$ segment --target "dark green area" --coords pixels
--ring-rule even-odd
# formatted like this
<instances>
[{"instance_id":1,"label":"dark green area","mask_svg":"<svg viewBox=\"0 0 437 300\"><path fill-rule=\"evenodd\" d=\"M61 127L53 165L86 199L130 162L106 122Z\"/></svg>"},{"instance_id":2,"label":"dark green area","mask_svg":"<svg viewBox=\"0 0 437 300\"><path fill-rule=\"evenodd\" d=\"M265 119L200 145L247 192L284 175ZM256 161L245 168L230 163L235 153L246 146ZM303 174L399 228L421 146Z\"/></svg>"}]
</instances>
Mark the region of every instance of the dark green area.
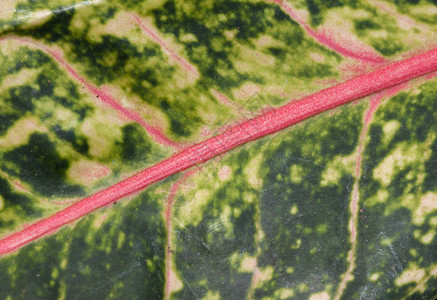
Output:
<instances>
[{"instance_id":1,"label":"dark green area","mask_svg":"<svg viewBox=\"0 0 437 300\"><path fill-rule=\"evenodd\" d=\"M363 105L345 107L340 110L341 114L334 116L325 115L316 120L307 121L302 127L297 127L276 137L281 143L275 150L268 152L267 158L261 167L264 173L260 207L261 215L261 224L265 237L261 244L262 252L257 263L260 268L273 267L273 278L254 293L257 299L272 297L275 291L281 288L295 289L294 297L304 299L317 292L326 290L328 285L336 286L347 267L346 256L350 247L348 230L349 214L348 208L353 184L353 175L338 169L341 175L338 182L322 186L322 175L331 159L338 155L347 156L356 150L359 135ZM292 168L299 169L300 180L291 173ZM300 284L304 284L309 288L305 291L298 288ZM294 269L293 273L286 273L289 266ZM294 206L297 210L294 215L290 212ZM314 149L311 154L306 149Z\"/></svg>"},{"instance_id":2,"label":"dark green area","mask_svg":"<svg viewBox=\"0 0 437 300\"><path fill-rule=\"evenodd\" d=\"M0 71L0 83L6 76L18 73L24 69L33 69L40 70L35 81L30 85L20 85L14 86L4 91L0 98L0 102L2 106L0 113L0 135L5 134L12 125L23 116L36 114L35 109L38 102L51 100L78 115L78 119L81 121L92 111L92 107L86 104L79 102L80 96L75 84L68 79L50 59L46 54L38 50L30 50L26 48L21 48L11 57L0 57L0 64L4 66ZM57 96L54 92L55 86L61 86L68 91L68 96ZM85 139L81 138L79 140L70 142L78 145L86 143ZM42 120L46 120L52 116L52 114L38 115Z\"/></svg>"},{"instance_id":3,"label":"dark green area","mask_svg":"<svg viewBox=\"0 0 437 300\"><path fill-rule=\"evenodd\" d=\"M352 299L358 297L377 299L397 299L405 297L411 289L417 285L413 282L398 288L395 284L395 279L403 273L411 263L417 263L418 267L427 269L437 262L437 254L435 250L437 246L436 238L428 245L424 245L414 238L414 231L418 230L424 235L429 229L429 225L417 226L413 225L411 211L405 208L399 208L386 217L380 214L385 211L386 203L366 208L366 202L364 198L362 202L364 210L361 214L358 227L359 241L357 251L356 267L354 273L354 281L349 283L342 299ZM380 272L381 276L376 282L370 282L367 277L376 272ZM428 282L428 294L436 295L435 285ZM429 215L424 223L426 225L432 216L437 216L437 212ZM396 197L390 195L387 202L396 201ZM410 249L416 249L417 256L411 254ZM393 239L389 244L382 244L388 239ZM412 299L426 299L418 297Z\"/></svg>"},{"instance_id":4,"label":"dark green area","mask_svg":"<svg viewBox=\"0 0 437 300\"><path fill-rule=\"evenodd\" d=\"M416 230L423 236L430 230L429 220L433 217L437 216L437 212L429 213L421 226L413 224L412 210L404 208L393 209L388 215L384 214L402 198L408 195L417 195L417 200L429 191L435 192L437 187L437 176L435 169L437 148L435 140L429 147L432 152L431 157L425 161L425 172L421 171L416 163L395 169L395 173L386 189L389 193L386 201L376 204L369 204L369 198L374 197L381 188L381 184L373 178L374 171L387 156L401 143L412 145L425 142L429 137L437 131L437 113L431 108L435 106L437 95L434 88L435 84L430 82L419 87L420 93L402 92L380 107L375 116L369 132L370 139L363 155L362 175L360 185L361 206L363 210L360 214L358 233L359 240L357 252L356 267L354 274L355 280L349 284L343 298L348 299L359 297L375 299L398 299L404 297L417 284L413 283L399 287L395 286L395 279L414 263L420 268L428 269L430 265L435 265L437 261L437 241L435 237L430 244L424 245L413 235ZM382 127L387 123L395 120L402 124L388 144L384 143ZM431 299L436 293L435 286L430 280L426 294L417 293L408 299ZM368 276L377 272L383 273L377 281L373 282L368 281ZM421 183L418 176L424 176L425 182ZM413 255L410 249L415 249L417 254Z\"/></svg>"},{"instance_id":5,"label":"dark green area","mask_svg":"<svg viewBox=\"0 0 437 300\"><path fill-rule=\"evenodd\" d=\"M29 69L35 69L39 68L43 65L50 63L50 58L46 54L41 51L37 50L32 50L28 48L23 47L18 49L10 56L0 56L0 62L3 67L0 70L0 80L2 80L5 76L16 73L26 68Z\"/></svg>"},{"instance_id":6,"label":"dark green area","mask_svg":"<svg viewBox=\"0 0 437 300\"><path fill-rule=\"evenodd\" d=\"M373 41L371 41L371 45L379 52L385 56L391 56L396 54L403 50L404 50L404 48L400 42L398 40L394 39L390 39L386 38L388 39L377 39Z\"/></svg>"},{"instance_id":7,"label":"dark green area","mask_svg":"<svg viewBox=\"0 0 437 300\"><path fill-rule=\"evenodd\" d=\"M175 68L168 63L168 55L163 53L158 45L138 47L126 39L107 34L96 40L88 38L93 22L85 19L85 29L75 30L71 20L80 14L80 9L76 10L73 6L63 8L49 7L47 3L22 3L18 11L52 8L53 16L44 24L25 29L14 29L15 33L46 41L69 49L67 60L80 63L83 69L77 70L96 85L109 84L116 84L122 74L125 84L124 89L138 96L149 104L159 108L162 101L168 102L169 108L165 112L169 118L171 133L176 137L188 137L197 132L202 124L209 124L209 120L205 120L198 115L197 94L201 91L215 88L228 95L232 88L238 87L249 81L259 84L267 84L264 73L236 71L232 61L239 57L235 45L238 43L255 49L252 40L262 35L268 35L285 44L282 50L283 55L277 57L274 69L283 68L285 62L290 62L290 56L308 55L306 49L310 46L298 24L292 20L276 5L265 3L246 3L242 1L215 1L212 6L199 1L188 4L196 7L196 13L186 12L184 7L177 2L170 0L161 7L151 12L161 32L172 34L180 44L184 45L189 61L196 65L202 76L196 86L169 93L162 92L174 78ZM285 71L289 77L301 77L309 80L331 76L336 72L330 65L316 64L308 59L312 66L304 65ZM113 17L118 8L97 5L89 7L101 24ZM189 33L193 34L198 41L184 41L183 36ZM236 30L234 40L229 40L226 32ZM123 6L135 7L134 3L122 2ZM210 25L208 20L216 20L219 24ZM316 48L323 48L315 44Z\"/></svg>"},{"instance_id":8,"label":"dark green area","mask_svg":"<svg viewBox=\"0 0 437 300\"><path fill-rule=\"evenodd\" d=\"M254 255L254 237L255 233L254 220L255 207L244 208L241 214L238 218L233 217L229 220L233 225L233 238L227 238L223 229L215 230L211 232L210 227L217 221L217 217L221 212L219 205L210 204L205 209L205 213L199 225L195 226L189 225L183 230L177 232L178 242L176 257L176 264L182 275L184 287L181 291L177 292L173 295L175 299L189 299L205 297L208 291L218 292L223 299L244 299L250 284L252 276L250 273L239 273L237 267L229 262L230 256L236 252L241 255L247 254ZM201 280L206 280L206 284L201 284ZM217 197L221 196L221 192L217 192ZM208 237L213 242L207 242ZM233 206L239 206L236 202Z\"/></svg>"},{"instance_id":9,"label":"dark green area","mask_svg":"<svg viewBox=\"0 0 437 300\"><path fill-rule=\"evenodd\" d=\"M148 161L149 155L152 149L152 143L147 137L143 129L137 124L127 124L122 129L122 142L117 145L120 147L121 157L124 163L136 163L140 161Z\"/></svg>"},{"instance_id":10,"label":"dark green area","mask_svg":"<svg viewBox=\"0 0 437 300\"><path fill-rule=\"evenodd\" d=\"M420 87L421 92L417 94L402 92L391 99L388 103L378 110L375 117L380 121L372 123L369 129L370 140L363 155L363 165L364 171L360 180L360 187L365 198L375 195L380 187L380 182L372 179L372 172L399 143L422 143L428 138L430 133L437 131L437 112L429 108L435 106L437 95L434 87L434 83L427 83ZM435 172L436 159L437 151L432 151L431 156L425 163L426 172L424 185L421 187L422 193L434 190L437 179L437 172ZM411 169L415 170L416 166L412 165L406 168L403 172L399 173L389 186L388 190L395 195L400 195L404 193L408 182L413 183L417 178L406 179L405 174ZM383 144L383 135L382 126L389 121L396 121L400 123L400 127L387 145ZM430 150L435 150L435 140L430 146ZM417 192L417 187L410 192Z\"/></svg>"},{"instance_id":11,"label":"dark green area","mask_svg":"<svg viewBox=\"0 0 437 300\"><path fill-rule=\"evenodd\" d=\"M8 130L20 117L19 113L15 112L11 113L1 113L0 116L0 135L4 135Z\"/></svg>"},{"instance_id":12,"label":"dark green area","mask_svg":"<svg viewBox=\"0 0 437 300\"><path fill-rule=\"evenodd\" d=\"M361 19L357 20L354 20L354 27L358 34L365 34L365 30L372 29L379 29L381 28L380 24L377 23L371 19Z\"/></svg>"},{"instance_id":13,"label":"dark green area","mask_svg":"<svg viewBox=\"0 0 437 300\"><path fill-rule=\"evenodd\" d=\"M134 199L117 214L111 214L111 220L106 221L97 229L92 224L100 217L91 215L83 219L72 228L68 227L63 229L55 235L39 240L25 247L9 257L5 257L0 260L0 280L2 284L0 291L0 299L5 299L9 296L13 299L58 299L63 295L65 299L162 299L164 290L164 258L165 230L161 214L161 208L159 200L151 197L149 193L144 193ZM126 235L123 243L117 242L121 233ZM107 208L108 213L118 207ZM54 272L59 275L53 277Z\"/></svg>"},{"instance_id":14,"label":"dark green area","mask_svg":"<svg viewBox=\"0 0 437 300\"><path fill-rule=\"evenodd\" d=\"M30 216L35 217L39 217L41 214L41 210L35 207L31 199L24 195L18 193L14 191L7 180L1 177L0 178L0 194L3 208L0 212L0 227L9 227L13 225L17 220L10 220L6 221L2 216L2 211L9 210L7 209L13 208L16 214L28 217Z\"/></svg>"},{"instance_id":15,"label":"dark green area","mask_svg":"<svg viewBox=\"0 0 437 300\"><path fill-rule=\"evenodd\" d=\"M90 40L87 35L92 28L90 23L84 30L78 31L71 30L71 22L77 12L73 9L57 11L50 20L43 24L27 30L18 30L17 33L39 39L44 39L50 43L58 43L68 45L72 48L68 59L79 63L84 67L83 71L91 81L98 85L113 83L117 84L121 74L127 78L124 88L130 90L149 104L158 107L163 98L169 105L169 109L164 111L170 119L172 133L178 136L188 136L201 124L202 120L196 116L197 111L192 98L187 96L172 99L163 92L163 88L168 82L172 81L175 70L167 61L168 58L157 45L150 45L139 47L133 44L127 39L107 34L101 36L100 40ZM181 91L180 94L190 94L190 91Z\"/></svg>"},{"instance_id":16,"label":"dark green area","mask_svg":"<svg viewBox=\"0 0 437 300\"><path fill-rule=\"evenodd\" d=\"M69 161L61 157L57 151L53 142L49 138L46 134L34 133L30 136L27 144L16 148L3 154L4 162L15 165L13 169L5 165L2 168L8 173L18 177L32 186L40 194L46 196L61 196L66 197L79 196L83 195L83 189L79 186L70 184L66 182L66 172L69 166Z\"/></svg>"},{"instance_id":17,"label":"dark green area","mask_svg":"<svg viewBox=\"0 0 437 300\"><path fill-rule=\"evenodd\" d=\"M243 192L259 193L247 184L243 171L248 161L249 153L256 153L259 148L254 144L249 150L242 149L232 156L229 163L233 165L232 179L225 183L212 195L203 211L201 221L195 226L188 224L183 227L179 227L175 234L177 241L176 249L173 253L177 268L180 273L185 288L171 295L176 299L192 299L205 297L208 292L218 293L222 299L245 299L252 277L251 273L239 271L242 255L254 256L256 251L255 239L256 230L255 226L256 210L256 203L248 203L243 200ZM228 205L231 212L228 220L223 220L220 216ZM180 203L189 200L180 195L176 203ZM231 256L237 256L241 259L231 263ZM231 211L235 209L241 210L240 214L236 215ZM226 226L232 226L231 233L227 232ZM222 222L227 223L223 227Z\"/></svg>"},{"instance_id":18,"label":"dark green area","mask_svg":"<svg viewBox=\"0 0 437 300\"><path fill-rule=\"evenodd\" d=\"M263 79L256 74L246 73L240 73L235 70L231 59L234 54L234 44L239 43L253 47L251 40L263 34L269 35L286 43L289 47L286 51L292 54L292 48L299 46L304 39L302 29L286 15L279 7L265 3L249 3L241 1L214 1L212 8L207 5L203 5L201 1L194 1L190 4L196 8L196 14L187 13L177 1L169 0L160 8L153 11L158 28L163 32L172 34L180 43L184 44L189 58L204 76L222 91L227 91L234 87L237 87L248 80L255 82L263 83ZM197 41L184 42L181 37L189 33L196 37ZM225 31L233 31L238 31L231 42L225 35ZM289 30L274 30L280 24L287 24ZM213 19L220 24L209 26L207 20ZM226 17L218 18L219 14ZM221 75L227 71L227 76Z\"/></svg>"},{"instance_id":19,"label":"dark green area","mask_svg":"<svg viewBox=\"0 0 437 300\"><path fill-rule=\"evenodd\" d=\"M73 148L74 149L78 152L85 155L87 154L89 149L89 145L86 138L83 136L78 137L75 132L74 129L63 130L58 124L51 129L55 132L56 136L62 140L64 140L71 144Z\"/></svg>"}]
</instances>

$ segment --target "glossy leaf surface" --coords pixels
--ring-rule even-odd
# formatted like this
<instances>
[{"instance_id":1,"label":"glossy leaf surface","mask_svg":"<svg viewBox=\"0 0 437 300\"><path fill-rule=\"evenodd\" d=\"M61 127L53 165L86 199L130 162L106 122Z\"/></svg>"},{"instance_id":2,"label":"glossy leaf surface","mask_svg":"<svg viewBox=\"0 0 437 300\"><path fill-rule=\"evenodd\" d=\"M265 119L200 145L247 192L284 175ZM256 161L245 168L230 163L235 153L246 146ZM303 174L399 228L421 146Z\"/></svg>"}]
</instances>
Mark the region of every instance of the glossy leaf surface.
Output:
<instances>
[{"instance_id":1,"label":"glossy leaf surface","mask_svg":"<svg viewBox=\"0 0 437 300\"><path fill-rule=\"evenodd\" d=\"M437 295L437 112L437 86L434 72L363 98L247 144L167 178L83 217L0 258L0 299L139 299L431 299ZM437 8L435 1L315 1L143 1L139 0L101 1L18 1L6 0L0 18L0 240L83 199L214 135L300 98L403 59L417 55L435 47Z\"/></svg>"}]
</instances>

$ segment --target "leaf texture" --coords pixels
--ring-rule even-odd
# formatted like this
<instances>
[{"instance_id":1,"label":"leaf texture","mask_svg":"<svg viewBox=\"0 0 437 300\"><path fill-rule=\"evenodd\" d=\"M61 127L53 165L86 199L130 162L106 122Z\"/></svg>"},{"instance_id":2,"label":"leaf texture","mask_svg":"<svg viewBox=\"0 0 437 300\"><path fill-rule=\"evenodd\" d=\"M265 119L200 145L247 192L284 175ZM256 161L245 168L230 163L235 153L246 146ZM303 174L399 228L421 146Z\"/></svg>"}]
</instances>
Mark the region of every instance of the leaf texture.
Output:
<instances>
[{"instance_id":1,"label":"leaf texture","mask_svg":"<svg viewBox=\"0 0 437 300\"><path fill-rule=\"evenodd\" d=\"M425 75L407 69L413 76L403 81L269 135L252 137L244 146L226 148L232 141L223 141L225 151L137 191L9 252L0 248L0 299L201 299L431 299L437 295L437 188L436 157L437 153L436 70L432 69L433 55ZM113 1L7 0L0 12L0 244L41 220L51 220L70 206L98 193L199 143L258 117L273 115L297 100L370 72L377 72L394 62L416 57L435 48L437 6L433 0L387 2L382 0L292 1L159 1L125 0Z\"/></svg>"}]
</instances>

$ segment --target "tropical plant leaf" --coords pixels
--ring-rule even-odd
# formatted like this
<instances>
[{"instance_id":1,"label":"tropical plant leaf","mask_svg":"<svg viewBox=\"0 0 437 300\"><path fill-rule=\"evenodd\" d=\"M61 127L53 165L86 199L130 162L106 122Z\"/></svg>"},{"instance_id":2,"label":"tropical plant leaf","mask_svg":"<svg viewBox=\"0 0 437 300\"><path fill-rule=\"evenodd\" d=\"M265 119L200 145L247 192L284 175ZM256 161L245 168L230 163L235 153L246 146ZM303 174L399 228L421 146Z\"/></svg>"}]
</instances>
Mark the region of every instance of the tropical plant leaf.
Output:
<instances>
[{"instance_id":1,"label":"tropical plant leaf","mask_svg":"<svg viewBox=\"0 0 437 300\"><path fill-rule=\"evenodd\" d=\"M121 0L112 2L65 0L7 0L0 11L0 256L0 299L140 299L431 299L437 296L437 142L436 83L437 59L434 36L437 28L437 2L430 0L372 1L264 0L227 1Z\"/></svg>"}]
</instances>

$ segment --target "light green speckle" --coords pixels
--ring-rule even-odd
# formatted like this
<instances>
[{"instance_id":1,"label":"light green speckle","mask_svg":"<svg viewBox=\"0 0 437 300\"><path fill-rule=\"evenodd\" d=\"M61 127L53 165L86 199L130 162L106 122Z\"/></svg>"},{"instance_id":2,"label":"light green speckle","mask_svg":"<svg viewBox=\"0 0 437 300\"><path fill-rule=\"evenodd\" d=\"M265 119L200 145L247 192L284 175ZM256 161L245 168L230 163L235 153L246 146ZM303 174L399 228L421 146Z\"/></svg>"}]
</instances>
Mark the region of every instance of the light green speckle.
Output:
<instances>
[{"instance_id":1,"label":"light green speckle","mask_svg":"<svg viewBox=\"0 0 437 300\"><path fill-rule=\"evenodd\" d=\"M300 184L302 182L303 178L303 168L299 165L297 165L293 164L290 168L290 181L296 184Z\"/></svg>"},{"instance_id":2,"label":"light green speckle","mask_svg":"<svg viewBox=\"0 0 437 300\"><path fill-rule=\"evenodd\" d=\"M125 239L125 234L123 232L119 232L117 243L117 247L119 250L122 246Z\"/></svg>"},{"instance_id":3,"label":"light green speckle","mask_svg":"<svg viewBox=\"0 0 437 300\"><path fill-rule=\"evenodd\" d=\"M247 166L244 170L245 175L247 176L247 180L251 187L255 189L258 189L261 185L262 187L262 181L260 177L259 176L259 170L262 160L262 156L261 154L256 156L247 164Z\"/></svg>"},{"instance_id":4,"label":"light green speckle","mask_svg":"<svg viewBox=\"0 0 437 300\"><path fill-rule=\"evenodd\" d=\"M291 249L299 249L301 245L302 241L301 239L297 239L295 244L293 245L291 245Z\"/></svg>"},{"instance_id":5,"label":"light green speckle","mask_svg":"<svg viewBox=\"0 0 437 300\"><path fill-rule=\"evenodd\" d=\"M52 278L56 279L57 278L59 274L59 270L56 268L53 269L51 274Z\"/></svg>"},{"instance_id":6,"label":"light green speckle","mask_svg":"<svg viewBox=\"0 0 437 300\"><path fill-rule=\"evenodd\" d=\"M378 280L381 274L379 273L374 273L369 277L370 281L374 282Z\"/></svg>"},{"instance_id":7,"label":"light green speckle","mask_svg":"<svg viewBox=\"0 0 437 300\"><path fill-rule=\"evenodd\" d=\"M303 283L302 283L297 286L297 290L301 293L304 293L308 291L309 289L307 285Z\"/></svg>"},{"instance_id":8,"label":"light green speckle","mask_svg":"<svg viewBox=\"0 0 437 300\"><path fill-rule=\"evenodd\" d=\"M386 246L391 245L393 243L393 239L391 238L386 238L382 240L381 241L381 245Z\"/></svg>"},{"instance_id":9,"label":"light green speckle","mask_svg":"<svg viewBox=\"0 0 437 300\"><path fill-rule=\"evenodd\" d=\"M220 294L218 292L214 292L210 290L208 292L203 299L208 300L219 300L220 298Z\"/></svg>"},{"instance_id":10,"label":"light green speckle","mask_svg":"<svg viewBox=\"0 0 437 300\"><path fill-rule=\"evenodd\" d=\"M324 223L325 224L320 224L316 227L316 231L320 234L323 234L327 232L328 230L328 224Z\"/></svg>"},{"instance_id":11,"label":"light green speckle","mask_svg":"<svg viewBox=\"0 0 437 300\"><path fill-rule=\"evenodd\" d=\"M290 212L291 215L295 215L298 211L297 205L295 204L291 207Z\"/></svg>"},{"instance_id":12,"label":"light green speckle","mask_svg":"<svg viewBox=\"0 0 437 300\"><path fill-rule=\"evenodd\" d=\"M420 241L422 244L429 245L433 240L436 234L436 231L434 230L429 230L427 233L421 236Z\"/></svg>"}]
</instances>

